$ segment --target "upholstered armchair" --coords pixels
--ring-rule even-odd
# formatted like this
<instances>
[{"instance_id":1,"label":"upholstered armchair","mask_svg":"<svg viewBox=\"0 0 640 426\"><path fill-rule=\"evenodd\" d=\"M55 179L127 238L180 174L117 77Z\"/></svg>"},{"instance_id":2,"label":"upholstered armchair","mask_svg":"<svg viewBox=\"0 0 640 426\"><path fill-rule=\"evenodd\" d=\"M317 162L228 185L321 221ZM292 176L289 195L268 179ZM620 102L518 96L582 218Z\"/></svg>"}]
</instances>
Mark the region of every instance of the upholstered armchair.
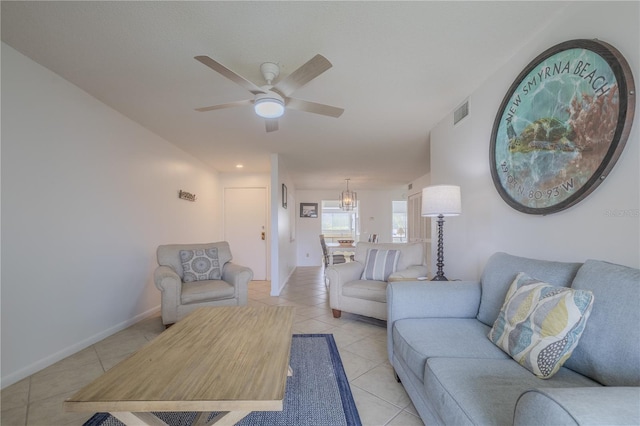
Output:
<instances>
[{"instance_id":1,"label":"upholstered armchair","mask_svg":"<svg viewBox=\"0 0 640 426\"><path fill-rule=\"evenodd\" d=\"M157 250L157 260L159 265L154 272L155 285L162 292L161 303L162 322L167 326L178 321L195 309L206 306L241 306L247 304L248 284L253 278L253 272L250 268L231 263L232 257L228 242L218 242L203 244L182 244L160 245Z\"/></svg>"},{"instance_id":2,"label":"upholstered armchair","mask_svg":"<svg viewBox=\"0 0 640 426\"><path fill-rule=\"evenodd\" d=\"M389 281L418 279L427 275L427 267L424 263L424 251L422 243L380 244L361 242L356 244L354 262L327 266L325 273L326 280L329 287L330 305L334 318L339 318L342 311L353 313L383 320L387 319L386 288Z\"/></svg>"}]
</instances>

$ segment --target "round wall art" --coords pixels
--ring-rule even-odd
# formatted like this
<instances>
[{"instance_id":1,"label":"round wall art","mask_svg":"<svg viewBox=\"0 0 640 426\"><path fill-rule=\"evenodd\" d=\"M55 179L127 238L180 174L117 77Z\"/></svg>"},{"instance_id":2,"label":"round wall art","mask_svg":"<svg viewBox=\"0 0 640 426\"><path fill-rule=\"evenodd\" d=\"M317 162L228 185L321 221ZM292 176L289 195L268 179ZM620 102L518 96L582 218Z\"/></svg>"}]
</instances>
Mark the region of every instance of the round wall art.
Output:
<instances>
[{"instance_id":1,"label":"round wall art","mask_svg":"<svg viewBox=\"0 0 640 426\"><path fill-rule=\"evenodd\" d=\"M635 87L630 67L622 55L612 45L596 40L572 40L557 45L543 52L528 65L515 80L503 100L495 120L491 137L490 156L492 178L500 195L511 207L528 214L549 214L563 210L577 203L591 193L608 174L621 154L631 129L635 106Z\"/></svg>"}]
</instances>

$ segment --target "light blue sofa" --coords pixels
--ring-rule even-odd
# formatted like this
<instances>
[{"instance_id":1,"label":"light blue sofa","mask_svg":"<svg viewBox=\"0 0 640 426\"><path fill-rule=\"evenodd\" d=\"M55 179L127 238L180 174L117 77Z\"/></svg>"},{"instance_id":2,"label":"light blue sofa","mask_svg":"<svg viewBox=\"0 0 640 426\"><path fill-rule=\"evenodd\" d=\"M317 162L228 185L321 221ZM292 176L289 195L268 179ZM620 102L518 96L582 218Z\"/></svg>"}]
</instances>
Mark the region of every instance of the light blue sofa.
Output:
<instances>
[{"instance_id":1,"label":"light blue sofa","mask_svg":"<svg viewBox=\"0 0 640 426\"><path fill-rule=\"evenodd\" d=\"M394 282L387 287L388 356L398 376L425 424L470 425L585 425L640 424L640 270L591 259L583 263L566 263L529 259L496 252L489 260L479 282ZM521 366L488 339L487 335L500 310L509 286L519 271L554 285L591 290L595 296L592 311L578 345L563 367L551 379L541 380Z\"/></svg>"}]
</instances>

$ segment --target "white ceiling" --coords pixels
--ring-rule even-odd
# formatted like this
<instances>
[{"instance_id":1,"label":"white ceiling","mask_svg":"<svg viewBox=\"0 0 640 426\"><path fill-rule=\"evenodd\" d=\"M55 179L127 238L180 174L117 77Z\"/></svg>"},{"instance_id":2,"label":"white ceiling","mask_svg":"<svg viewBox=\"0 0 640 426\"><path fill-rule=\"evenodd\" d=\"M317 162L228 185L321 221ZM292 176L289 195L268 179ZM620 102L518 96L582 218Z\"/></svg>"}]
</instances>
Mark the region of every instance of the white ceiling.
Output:
<instances>
[{"instance_id":1,"label":"white ceiling","mask_svg":"<svg viewBox=\"0 0 640 426\"><path fill-rule=\"evenodd\" d=\"M427 1L423 2L127 2L123 1L93 2L2 2L1 40L94 96L106 104L222 172L238 173L235 164L244 163L244 173L269 171L270 153L280 153L298 189L342 189L345 178L351 178L351 189L387 188L405 184L429 171L429 131L550 21L549 8L538 2ZM196 55L208 55L257 84L264 84L258 68L263 61L278 62L285 77L319 52L330 60L334 67L294 93L294 97L345 108L344 114L338 119L289 109L280 121L280 131L265 133L263 120L257 117L249 106L201 113L193 108L252 98L247 91L193 59Z\"/></svg>"}]
</instances>

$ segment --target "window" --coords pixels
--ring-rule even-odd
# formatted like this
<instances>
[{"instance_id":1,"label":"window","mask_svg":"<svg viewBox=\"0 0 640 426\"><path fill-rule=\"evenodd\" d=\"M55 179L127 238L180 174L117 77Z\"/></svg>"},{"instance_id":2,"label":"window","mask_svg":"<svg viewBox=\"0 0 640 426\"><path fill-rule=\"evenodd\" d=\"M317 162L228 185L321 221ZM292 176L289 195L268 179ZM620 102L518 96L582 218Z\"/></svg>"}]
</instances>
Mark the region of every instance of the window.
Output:
<instances>
[{"instance_id":1,"label":"window","mask_svg":"<svg viewBox=\"0 0 640 426\"><path fill-rule=\"evenodd\" d=\"M340 239L352 239L356 240L357 221L358 217L357 208L352 211L344 211L340 209L338 200L323 200L321 209L322 233L327 241L334 242Z\"/></svg>"},{"instance_id":2,"label":"window","mask_svg":"<svg viewBox=\"0 0 640 426\"><path fill-rule=\"evenodd\" d=\"M392 201L392 242L396 243L400 243L407 242L407 201Z\"/></svg>"}]
</instances>

